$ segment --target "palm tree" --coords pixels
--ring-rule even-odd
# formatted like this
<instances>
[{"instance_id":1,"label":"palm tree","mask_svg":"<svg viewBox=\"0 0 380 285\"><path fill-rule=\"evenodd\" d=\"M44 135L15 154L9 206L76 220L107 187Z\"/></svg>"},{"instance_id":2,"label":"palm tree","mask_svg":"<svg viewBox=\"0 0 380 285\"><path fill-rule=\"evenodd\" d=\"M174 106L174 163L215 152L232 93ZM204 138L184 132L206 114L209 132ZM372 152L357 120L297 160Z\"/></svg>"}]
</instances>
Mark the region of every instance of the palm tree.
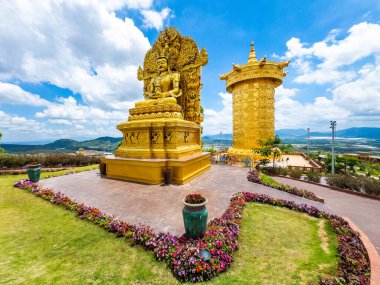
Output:
<instances>
[{"instance_id":1,"label":"palm tree","mask_svg":"<svg viewBox=\"0 0 380 285\"><path fill-rule=\"evenodd\" d=\"M0 153L4 153L6 151L4 149L0 147ZM0 141L1 143L2 134L0 131Z\"/></svg>"}]
</instances>

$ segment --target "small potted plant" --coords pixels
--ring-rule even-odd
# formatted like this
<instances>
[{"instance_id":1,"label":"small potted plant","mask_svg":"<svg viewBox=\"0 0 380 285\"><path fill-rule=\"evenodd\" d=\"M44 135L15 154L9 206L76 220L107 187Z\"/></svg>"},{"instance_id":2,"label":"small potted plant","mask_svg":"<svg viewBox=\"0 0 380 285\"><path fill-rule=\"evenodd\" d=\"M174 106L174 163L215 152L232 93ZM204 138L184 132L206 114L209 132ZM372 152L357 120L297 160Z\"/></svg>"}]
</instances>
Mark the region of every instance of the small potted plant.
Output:
<instances>
[{"instance_id":1,"label":"small potted plant","mask_svg":"<svg viewBox=\"0 0 380 285\"><path fill-rule=\"evenodd\" d=\"M192 238L201 238L206 230L208 213L206 206L208 200L200 194L189 194L182 200L184 207L182 211L184 222L185 229L187 237Z\"/></svg>"},{"instance_id":2,"label":"small potted plant","mask_svg":"<svg viewBox=\"0 0 380 285\"><path fill-rule=\"evenodd\" d=\"M33 182L38 182L40 178L41 170L41 165L37 163L31 163L26 166L27 168L27 172L29 180L31 180Z\"/></svg>"}]
</instances>

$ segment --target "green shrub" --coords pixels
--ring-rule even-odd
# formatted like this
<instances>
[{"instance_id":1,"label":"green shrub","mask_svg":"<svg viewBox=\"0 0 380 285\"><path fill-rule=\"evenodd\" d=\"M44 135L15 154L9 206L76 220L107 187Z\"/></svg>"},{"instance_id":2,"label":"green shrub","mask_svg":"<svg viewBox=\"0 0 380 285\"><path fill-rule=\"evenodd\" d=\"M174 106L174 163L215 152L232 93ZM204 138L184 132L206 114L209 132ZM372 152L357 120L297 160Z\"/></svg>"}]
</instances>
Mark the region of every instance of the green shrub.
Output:
<instances>
[{"instance_id":1,"label":"green shrub","mask_svg":"<svg viewBox=\"0 0 380 285\"><path fill-rule=\"evenodd\" d=\"M35 163L40 164L45 167L78 166L82 166L94 164L99 163L100 160L99 157L87 156L80 154L56 153L51 153L47 154L40 154L36 155L22 154L4 154L0 156L0 168L18 168L23 167L31 163Z\"/></svg>"},{"instance_id":2,"label":"green shrub","mask_svg":"<svg viewBox=\"0 0 380 285\"><path fill-rule=\"evenodd\" d=\"M288 168L280 168L280 174L284 176L286 176L290 173L289 172Z\"/></svg>"},{"instance_id":3,"label":"green shrub","mask_svg":"<svg viewBox=\"0 0 380 285\"><path fill-rule=\"evenodd\" d=\"M338 174L333 175L329 175L326 179L327 184L333 187L351 190L359 192L364 192L371 195L380 195L380 181L373 178L358 175L354 175L344 174L345 175Z\"/></svg>"},{"instance_id":4,"label":"green shrub","mask_svg":"<svg viewBox=\"0 0 380 285\"><path fill-rule=\"evenodd\" d=\"M363 187L364 191L368 194L373 195L380 196L380 180L377 180L373 178L366 178L362 177L365 179L362 179Z\"/></svg>"},{"instance_id":5,"label":"green shrub","mask_svg":"<svg viewBox=\"0 0 380 285\"><path fill-rule=\"evenodd\" d=\"M292 169L289 174L290 176L291 177L296 179L300 179L301 177L303 172L301 170L297 169Z\"/></svg>"},{"instance_id":6,"label":"green shrub","mask_svg":"<svg viewBox=\"0 0 380 285\"><path fill-rule=\"evenodd\" d=\"M268 175L287 175L288 173L288 172L287 168L278 167L260 166L259 169L262 172Z\"/></svg>"},{"instance_id":7,"label":"green shrub","mask_svg":"<svg viewBox=\"0 0 380 285\"><path fill-rule=\"evenodd\" d=\"M321 177L321 173L317 172L307 172L306 175L308 181L317 182L315 183L320 183Z\"/></svg>"}]
</instances>

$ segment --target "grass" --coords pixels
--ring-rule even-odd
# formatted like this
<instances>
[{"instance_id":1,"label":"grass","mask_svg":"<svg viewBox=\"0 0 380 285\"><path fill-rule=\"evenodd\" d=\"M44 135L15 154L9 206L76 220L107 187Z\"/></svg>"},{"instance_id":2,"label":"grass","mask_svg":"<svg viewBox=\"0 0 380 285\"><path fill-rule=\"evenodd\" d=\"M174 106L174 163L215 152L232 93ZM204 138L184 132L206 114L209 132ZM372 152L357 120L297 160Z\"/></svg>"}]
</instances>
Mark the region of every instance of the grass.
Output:
<instances>
[{"instance_id":1,"label":"grass","mask_svg":"<svg viewBox=\"0 0 380 285\"><path fill-rule=\"evenodd\" d=\"M336 249L337 244L336 236L327 220L312 218L304 214L286 209L254 203L246 205L243 214L241 232L239 237L240 247L235 257L235 262L230 270L226 274L215 279L215 284L307 284L311 281L317 282L317 276L330 276L336 274L338 261Z\"/></svg>"},{"instance_id":2,"label":"grass","mask_svg":"<svg viewBox=\"0 0 380 285\"><path fill-rule=\"evenodd\" d=\"M260 173L259 179L260 178L264 183L268 184L273 187L278 187L282 186L282 184L274 180L274 179L267 175L263 173Z\"/></svg>"},{"instance_id":3,"label":"grass","mask_svg":"<svg viewBox=\"0 0 380 285\"><path fill-rule=\"evenodd\" d=\"M159 284L178 284L164 263L155 261L152 253L147 252L138 246L133 247L124 239L119 239L91 224L78 219L75 214L53 205L26 192L12 187L14 181L27 177L24 175L0 176L0 252L0 284ZM336 238L327 221L310 217L303 214L285 209L253 203L247 205L243 212L243 219L241 233L239 238L240 249L235 256L235 261L228 272L206 284L305 284L309 281L316 281L318 275L335 274L337 269ZM56 173L42 173L43 177L50 175L60 175ZM324 252L323 248L328 248L329 253Z\"/></svg>"},{"instance_id":4,"label":"grass","mask_svg":"<svg viewBox=\"0 0 380 285\"><path fill-rule=\"evenodd\" d=\"M99 169L99 165L98 164L94 164L94 165L85 166L81 167L72 168L64 170L57 171L51 172L42 172L41 175L41 179L52 177L61 176L65 174L73 172L77 173L86 171Z\"/></svg>"}]
</instances>

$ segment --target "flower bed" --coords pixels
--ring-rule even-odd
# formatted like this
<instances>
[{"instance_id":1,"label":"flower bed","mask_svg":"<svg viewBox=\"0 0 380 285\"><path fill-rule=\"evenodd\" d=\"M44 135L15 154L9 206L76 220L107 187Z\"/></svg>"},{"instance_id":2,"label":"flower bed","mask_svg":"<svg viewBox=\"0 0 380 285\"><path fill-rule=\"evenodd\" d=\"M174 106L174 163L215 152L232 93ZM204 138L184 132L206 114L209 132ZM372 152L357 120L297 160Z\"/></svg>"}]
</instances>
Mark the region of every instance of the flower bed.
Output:
<instances>
[{"instance_id":1,"label":"flower bed","mask_svg":"<svg viewBox=\"0 0 380 285\"><path fill-rule=\"evenodd\" d=\"M368 257L364 247L357 233L352 230L343 218L329 214L311 206L303 205L298 205L291 201L271 198L267 195L244 192L234 194L230 201L230 205L221 217L214 219L210 222L202 239L194 240L175 236L168 233L155 233L153 229L148 226L138 226L129 224L105 213L96 208L77 203L66 196L49 189L44 189L28 180L22 180L15 183L15 187L31 192L37 196L71 211L76 211L79 218L92 222L105 229L115 234L119 237L132 238L134 242L154 252L156 259L166 261L174 276L181 281L188 281L195 282L209 280L227 270L233 261L233 254L238 248L238 238L242 216L242 210L247 202L255 202L277 206L284 207L306 213L311 216L329 219L336 234L339 242L338 251L340 259L337 278L333 280L320 280L319 284L369 284L370 272ZM210 259L206 260L201 257L201 250L207 250L210 254Z\"/></svg>"},{"instance_id":2,"label":"flower bed","mask_svg":"<svg viewBox=\"0 0 380 285\"><path fill-rule=\"evenodd\" d=\"M313 192L303 189L298 189L297 187L293 187L285 185L275 185L268 183L265 182L260 179L259 172L256 170L252 170L248 172L247 179L251 182L252 182L266 186L282 191L311 200L321 202L323 203L324 201L313 193Z\"/></svg>"}]
</instances>

